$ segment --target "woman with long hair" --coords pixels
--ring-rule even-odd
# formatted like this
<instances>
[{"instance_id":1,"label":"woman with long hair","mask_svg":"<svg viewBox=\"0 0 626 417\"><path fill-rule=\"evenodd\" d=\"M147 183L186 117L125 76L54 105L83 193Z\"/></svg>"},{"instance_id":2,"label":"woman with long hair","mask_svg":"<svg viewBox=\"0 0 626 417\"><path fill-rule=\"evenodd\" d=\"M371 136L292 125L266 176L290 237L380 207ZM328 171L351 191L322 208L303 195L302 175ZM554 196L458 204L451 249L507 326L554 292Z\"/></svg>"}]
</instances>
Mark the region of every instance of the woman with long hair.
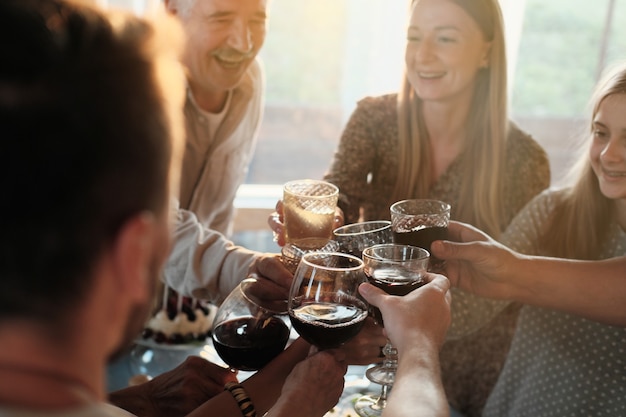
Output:
<instances>
[{"instance_id":1,"label":"woman with long hair","mask_svg":"<svg viewBox=\"0 0 626 417\"><path fill-rule=\"evenodd\" d=\"M396 201L415 198L426 198L446 201L452 206L451 218L475 225L497 238L524 205L550 184L549 161L542 148L508 118L507 69L502 15L497 0L412 0L405 55L406 71L400 93L361 99L347 124L326 179L340 188L339 205L348 223L389 218L389 206ZM458 341L449 341L444 345L441 356L444 383L451 405L469 415L478 415L499 373L513 332L517 310L513 305L482 331Z\"/></svg>"}]
</instances>

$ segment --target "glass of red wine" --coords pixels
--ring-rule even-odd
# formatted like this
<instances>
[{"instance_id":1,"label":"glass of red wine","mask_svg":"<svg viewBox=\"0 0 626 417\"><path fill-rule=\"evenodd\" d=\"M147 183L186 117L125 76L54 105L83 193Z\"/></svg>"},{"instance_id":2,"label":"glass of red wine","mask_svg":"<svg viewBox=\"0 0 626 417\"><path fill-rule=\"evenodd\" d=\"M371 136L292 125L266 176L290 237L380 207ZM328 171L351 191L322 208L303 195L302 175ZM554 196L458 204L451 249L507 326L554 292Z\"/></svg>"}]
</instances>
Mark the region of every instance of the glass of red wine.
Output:
<instances>
[{"instance_id":1,"label":"glass of red wine","mask_svg":"<svg viewBox=\"0 0 626 417\"><path fill-rule=\"evenodd\" d=\"M228 296L220 306L217 311L213 325L212 336L214 348L224 362L234 369L245 371L255 371L262 368L284 350L290 336L290 325L286 309L287 305L285 297L268 297L255 289L259 286L256 278L247 278L240 283Z\"/></svg>"},{"instance_id":2,"label":"glass of red wine","mask_svg":"<svg viewBox=\"0 0 626 417\"><path fill-rule=\"evenodd\" d=\"M290 291L288 306L289 317L294 328L302 338L321 349L336 348L358 334L368 314L368 304L363 300L358 292L358 286L366 280L363 270L363 260L351 255L335 252L311 252L303 256L296 270Z\"/></svg>"},{"instance_id":3,"label":"glass of red wine","mask_svg":"<svg viewBox=\"0 0 626 417\"><path fill-rule=\"evenodd\" d=\"M391 222L387 220L376 220L349 224L337 228L333 231L334 239L339 245L339 251L353 255L360 258L364 249L373 245L392 242L392 237Z\"/></svg>"},{"instance_id":4,"label":"glass of red wine","mask_svg":"<svg viewBox=\"0 0 626 417\"><path fill-rule=\"evenodd\" d=\"M364 271L370 283L393 295L403 296L424 284L424 275L427 270L430 256L428 251L422 248L407 245L395 244L382 244L367 248L363 251ZM388 394L394 382L397 365L397 351L389 340L383 349L384 359L382 363L366 370L366 375L369 380L382 386L381 392L379 396L367 395L359 398L355 403L354 409L361 417L380 416L386 405ZM372 305L369 310L379 325L384 325L380 311Z\"/></svg>"},{"instance_id":5,"label":"glass of red wine","mask_svg":"<svg viewBox=\"0 0 626 417\"><path fill-rule=\"evenodd\" d=\"M450 218L450 205L443 201L424 199L413 199L396 202L390 207L393 237L393 242L396 243L420 247L430 251L430 247L433 241L447 239L448 233L448 225ZM444 267L444 261L433 256L430 258L429 271L436 272L442 271Z\"/></svg>"}]
</instances>

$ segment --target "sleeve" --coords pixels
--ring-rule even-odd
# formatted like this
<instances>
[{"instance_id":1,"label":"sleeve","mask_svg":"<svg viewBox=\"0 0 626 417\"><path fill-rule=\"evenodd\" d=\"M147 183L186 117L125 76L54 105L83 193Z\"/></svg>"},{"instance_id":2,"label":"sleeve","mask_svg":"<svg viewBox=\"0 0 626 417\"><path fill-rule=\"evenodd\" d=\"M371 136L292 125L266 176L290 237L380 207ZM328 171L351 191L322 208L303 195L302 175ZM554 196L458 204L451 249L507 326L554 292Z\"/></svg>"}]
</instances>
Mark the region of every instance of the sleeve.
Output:
<instances>
[{"instance_id":1,"label":"sleeve","mask_svg":"<svg viewBox=\"0 0 626 417\"><path fill-rule=\"evenodd\" d=\"M166 284L182 294L201 299L206 299L218 304L237 286L239 282L247 277L252 262L260 254L235 245L218 232L203 227L192 212L177 208L176 215L176 223L173 238L173 247L163 271L163 276Z\"/></svg>"},{"instance_id":2,"label":"sleeve","mask_svg":"<svg viewBox=\"0 0 626 417\"><path fill-rule=\"evenodd\" d=\"M516 251L530 255L540 255L538 244L540 235L554 205L553 192L546 190L530 201L513 220L500 239L503 244ZM487 323L507 306L511 303L501 300L492 300L474 295L458 289L452 289L452 320L450 329L447 338L452 339L459 338L477 330Z\"/></svg>"},{"instance_id":3,"label":"sleeve","mask_svg":"<svg viewBox=\"0 0 626 417\"><path fill-rule=\"evenodd\" d=\"M330 167L324 179L336 185L340 190L338 206L343 210L346 224L357 222L360 216L360 209L367 196L367 191L369 187L368 177L373 170L377 152L377 142L374 134L377 130L376 116L372 104L372 98L367 98L360 101L351 116L343 132L337 149Z\"/></svg>"}]
</instances>

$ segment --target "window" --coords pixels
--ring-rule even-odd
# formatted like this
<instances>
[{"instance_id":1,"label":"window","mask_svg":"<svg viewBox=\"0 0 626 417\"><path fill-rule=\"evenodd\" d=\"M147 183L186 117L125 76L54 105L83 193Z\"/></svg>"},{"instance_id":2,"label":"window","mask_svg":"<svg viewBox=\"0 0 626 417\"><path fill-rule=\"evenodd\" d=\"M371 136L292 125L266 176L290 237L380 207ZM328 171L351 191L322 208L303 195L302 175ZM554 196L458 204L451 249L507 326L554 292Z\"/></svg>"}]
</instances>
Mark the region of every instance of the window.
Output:
<instances>
[{"instance_id":1,"label":"window","mask_svg":"<svg viewBox=\"0 0 626 417\"><path fill-rule=\"evenodd\" d=\"M328 167L345 123L360 97L398 91L403 65L403 54L408 1L367 0L271 0L268 35L260 56L264 63L267 83L266 108L256 152L246 182L250 184L281 184L291 179L305 177L320 178ZM560 184L579 146L572 139L581 129L581 118L586 116L586 104L599 73L608 65L626 56L626 28L614 23L626 20L626 2L615 0L501 0L506 24L511 96L511 117L547 150L551 159L554 184ZM139 13L154 5L162 7L157 0L98 0L111 6L129 8Z\"/></svg>"}]
</instances>

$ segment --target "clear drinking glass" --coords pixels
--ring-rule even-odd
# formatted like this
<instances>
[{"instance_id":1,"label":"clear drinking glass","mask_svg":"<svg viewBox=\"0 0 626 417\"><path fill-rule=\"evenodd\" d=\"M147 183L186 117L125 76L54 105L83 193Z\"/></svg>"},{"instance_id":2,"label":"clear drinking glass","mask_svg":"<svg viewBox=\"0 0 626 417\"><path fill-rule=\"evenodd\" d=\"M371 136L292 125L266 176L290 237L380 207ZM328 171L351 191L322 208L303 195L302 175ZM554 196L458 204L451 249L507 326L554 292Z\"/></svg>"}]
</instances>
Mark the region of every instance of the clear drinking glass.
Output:
<instances>
[{"instance_id":1,"label":"clear drinking glass","mask_svg":"<svg viewBox=\"0 0 626 417\"><path fill-rule=\"evenodd\" d=\"M294 275L301 259L304 254L314 252L335 252L339 250L339 244L334 240L319 238L308 238L299 240L298 243L286 243L281 250L281 261L286 268Z\"/></svg>"},{"instance_id":2,"label":"clear drinking glass","mask_svg":"<svg viewBox=\"0 0 626 417\"><path fill-rule=\"evenodd\" d=\"M447 239L448 233L448 225L450 217L450 205L442 201L425 199L413 199L411 200L405 200L394 203L390 208L393 236L393 242L420 247L430 251L430 247L433 241ZM444 266L444 261L431 256L429 270L435 272L441 271Z\"/></svg>"},{"instance_id":3,"label":"clear drinking glass","mask_svg":"<svg viewBox=\"0 0 626 417\"><path fill-rule=\"evenodd\" d=\"M290 333L290 325L286 309L287 305L284 296L273 298L261 298L254 288L258 281L254 278L247 278L240 283L228 296L218 308L214 322L212 335L214 348L224 362L232 368L245 371L254 371L260 369L283 351L288 341Z\"/></svg>"},{"instance_id":4,"label":"clear drinking glass","mask_svg":"<svg viewBox=\"0 0 626 417\"><path fill-rule=\"evenodd\" d=\"M407 245L393 244L383 244L366 248L363 252L364 271L370 283L382 289L390 294L402 296L424 284L424 275L427 270L429 259L429 252L422 248ZM367 395L359 398L356 402L354 407L356 412L363 417L380 416L386 405L389 391L394 383L397 366L397 351L389 340L383 349L384 359L382 363L367 370L366 375L368 379L383 386L378 397ZM379 325L384 325L380 311L371 305L369 309Z\"/></svg>"},{"instance_id":5,"label":"clear drinking glass","mask_svg":"<svg viewBox=\"0 0 626 417\"><path fill-rule=\"evenodd\" d=\"M334 239L339 245L339 251L353 255L360 258L364 249L377 244L392 243L392 237L391 222L387 220L376 220L371 221L355 223L342 226L333 230Z\"/></svg>"},{"instance_id":6,"label":"clear drinking glass","mask_svg":"<svg viewBox=\"0 0 626 417\"><path fill-rule=\"evenodd\" d=\"M368 314L368 304L363 300L358 292L358 286L366 280L363 270L363 261L351 255L334 252L312 252L304 255L297 269L291 286L288 306L289 316L294 329L306 340L320 349L326 349L338 347L356 335L361 329Z\"/></svg>"},{"instance_id":7,"label":"clear drinking glass","mask_svg":"<svg viewBox=\"0 0 626 417\"><path fill-rule=\"evenodd\" d=\"M333 230L335 211L338 199L338 188L333 184L323 181L306 179L287 182L283 187L283 217L286 242L298 244L299 240L307 238L315 238L331 239Z\"/></svg>"}]
</instances>

